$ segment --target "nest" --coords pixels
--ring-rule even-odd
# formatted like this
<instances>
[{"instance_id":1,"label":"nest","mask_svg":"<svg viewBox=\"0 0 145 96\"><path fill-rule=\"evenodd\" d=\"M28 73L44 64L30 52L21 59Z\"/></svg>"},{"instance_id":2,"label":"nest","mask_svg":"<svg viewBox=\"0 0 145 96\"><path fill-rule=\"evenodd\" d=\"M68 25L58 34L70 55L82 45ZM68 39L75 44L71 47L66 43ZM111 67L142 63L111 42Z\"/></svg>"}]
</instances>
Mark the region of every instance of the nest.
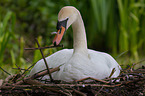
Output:
<instances>
[{"instance_id":1,"label":"nest","mask_svg":"<svg viewBox=\"0 0 145 96\"><path fill-rule=\"evenodd\" d=\"M76 96L80 95L81 96L88 96L107 95L107 96L110 95L116 96L114 95L129 96L127 95L134 96L141 96L145 95L145 71L144 66L142 69L134 70L130 69L124 70L122 71L120 76L116 78L109 78L101 80L95 78L87 77L89 78L84 78L80 80L77 80L73 82L66 82L59 80L46 80L36 79L48 74L48 71L46 70L43 71L35 74L35 75L29 77L25 77L25 75L19 74L11 75L6 78L3 82L2 86L0 86L0 94L5 96L10 95L35 95L33 96L38 95L58 95L62 96L66 95L69 96L71 95ZM54 72L59 70L59 67L52 69L50 69L50 73ZM88 79L92 81L90 82L86 82ZM43 82L45 83L40 83Z\"/></svg>"},{"instance_id":2,"label":"nest","mask_svg":"<svg viewBox=\"0 0 145 96\"><path fill-rule=\"evenodd\" d=\"M127 69L122 70L121 75L116 78L108 78L101 80L94 78L90 77L81 79L82 80L76 80L72 82L67 82L59 80L53 80L52 76L51 78L51 73L58 71L59 71L59 67L53 68L54 69L49 69L49 66L45 66L47 67L47 69L37 73L32 76L26 76L26 70L27 72L30 68L30 67L20 74L9 75L5 80L1 81L2 83L0 87L0 95L6 96L9 95L20 96L18 95L26 96L24 95L32 96L30 95L35 96L35 95L40 96L46 95L55 96L59 95L60 96L85 96L110 96L110 95L113 96L119 95L120 96L144 96L145 94L145 66L141 66L143 67L140 69L134 70L133 67L135 65L140 63L140 62L134 64ZM42 77L46 75L48 75L50 76L50 80L41 80ZM45 59L42 50L42 46L41 49L38 42L38 47L40 48L34 48L40 50L43 58L45 62ZM21 70L25 70L18 67L17 69L21 71ZM114 70L112 70L112 72L110 76L114 73ZM8 74L8 72L4 70L3 71ZM47 62L44 63L47 65ZM49 48L51 47L46 47Z\"/></svg>"}]
</instances>

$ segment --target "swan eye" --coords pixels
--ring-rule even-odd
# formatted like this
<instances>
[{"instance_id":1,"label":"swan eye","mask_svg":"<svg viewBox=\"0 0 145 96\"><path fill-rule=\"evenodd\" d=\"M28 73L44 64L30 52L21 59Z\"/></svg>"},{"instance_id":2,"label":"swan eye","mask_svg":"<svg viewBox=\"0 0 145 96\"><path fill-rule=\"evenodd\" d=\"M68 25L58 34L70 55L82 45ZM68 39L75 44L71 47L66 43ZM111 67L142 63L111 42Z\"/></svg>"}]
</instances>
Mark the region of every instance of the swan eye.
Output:
<instances>
[{"instance_id":1,"label":"swan eye","mask_svg":"<svg viewBox=\"0 0 145 96\"><path fill-rule=\"evenodd\" d=\"M68 18L62 21L58 21L57 24L56 29L58 30L62 29L61 28L62 25L65 29L67 25Z\"/></svg>"}]
</instances>

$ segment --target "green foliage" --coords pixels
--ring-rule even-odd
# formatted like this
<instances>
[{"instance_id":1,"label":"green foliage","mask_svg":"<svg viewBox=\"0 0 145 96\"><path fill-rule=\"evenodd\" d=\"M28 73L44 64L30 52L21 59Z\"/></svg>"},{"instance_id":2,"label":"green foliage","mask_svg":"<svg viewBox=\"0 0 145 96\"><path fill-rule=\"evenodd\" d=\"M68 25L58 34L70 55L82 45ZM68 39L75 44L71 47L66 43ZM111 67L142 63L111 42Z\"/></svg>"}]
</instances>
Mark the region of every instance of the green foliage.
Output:
<instances>
[{"instance_id":1,"label":"green foliage","mask_svg":"<svg viewBox=\"0 0 145 96\"><path fill-rule=\"evenodd\" d=\"M144 11L145 4L144 6L145 2L143 0L139 0L137 1L133 0L131 1L127 0L123 2L123 0L118 0L119 10L120 14L120 18L121 22L118 24L120 24L119 29L120 27L120 34L119 45L120 51L124 51L129 50L131 53L135 58L136 59L138 59L138 50L142 49L141 48L140 46L139 48L139 45L142 41L143 40L142 35L140 38L139 34L141 34L145 32L142 30L140 30L141 26L144 26L139 22L142 22L142 18L140 18L145 16L144 12L145 10Z\"/></svg>"},{"instance_id":2,"label":"green foliage","mask_svg":"<svg viewBox=\"0 0 145 96\"><path fill-rule=\"evenodd\" d=\"M115 7L116 7L115 3L116 4L115 0L91 0L91 7L93 7L89 10L94 10L90 13L93 15L95 15L91 17L90 15L86 18L93 18L92 22L91 20L92 25L90 26L95 26L90 29L92 30L89 30L88 34L90 34L88 38L89 38L89 39L92 43L89 42L90 47L91 46L93 45L93 49L94 47L96 48L103 51L105 50L112 49L114 54L115 53L117 52L117 27L115 23L116 23L116 20L115 15L118 15L114 12L116 11ZM92 32L94 33L91 33ZM95 42L92 42L93 41Z\"/></svg>"},{"instance_id":3,"label":"green foliage","mask_svg":"<svg viewBox=\"0 0 145 96\"><path fill-rule=\"evenodd\" d=\"M144 28L141 27L144 26L145 26L143 22L145 15L144 11L145 3L143 0L137 0L139 1L133 0L110 0L111 1L105 0L91 0L91 3L95 21L91 22L93 23L93 26L97 26L91 31L92 33L92 34L89 32L88 38L91 38L91 41L95 41L96 42L92 42L90 46L95 45L95 43L99 44L99 47L101 44L97 42L98 39L101 43L105 44L101 46L101 49L103 49L103 46L108 49L108 48L111 49L114 54L119 53L117 52L121 53L127 51L137 60L138 60L138 52L142 50L143 52L144 48L145 41L144 38L142 36L144 33ZM100 38L103 38L103 40L100 41ZM89 16L88 16L88 18L93 18ZM97 36L98 34L99 36L99 37ZM95 30L97 31L92 31Z\"/></svg>"},{"instance_id":4,"label":"green foliage","mask_svg":"<svg viewBox=\"0 0 145 96\"><path fill-rule=\"evenodd\" d=\"M124 51L128 50L128 31L127 33L128 29L128 23L129 23L127 19L128 19L129 14L127 13L129 13L128 10L128 0L125 1L123 5L122 1L123 2L122 0L118 0L118 4L120 16L120 26L119 26L121 33L120 31L119 42L120 47L119 45L120 51Z\"/></svg>"},{"instance_id":5,"label":"green foliage","mask_svg":"<svg viewBox=\"0 0 145 96\"><path fill-rule=\"evenodd\" d=\"M24 43L23 37L20 37L20 40L18 39L17 34L14 33L15 27L15 23L16 19L15 18L15 14L13 12L9 11L7 13L2 15L3 14L0 14L0 66L8 69L9 71L12 70L12 67L16 67L16 63L18 66L18 67L23 66L21 65L26 63L23 57L23 53ZM1 75L4 73L1 73L3 71L0 71L0 74ZM0 12L1 13L1 10Z\"/></svg>"},{"instance_id":6,"label":"green foliage","mask_svg":"<svg viewBox=\"0 0 145 96\"><path fill-rule=\"evenodd\" d=\"M7 46L9 43L10 38L14 36L13 33L14 29L15 19L14 14L12 12L8 12L3 20L2 17L0 20L0 46L1 44L0 49L0 65L2 63L5 55L3 54L5 54L4 51L5 51ZM11 24L10 22L11 20ZM1 17L1 14L0 16Z\"/></svg>"}]
</instances>

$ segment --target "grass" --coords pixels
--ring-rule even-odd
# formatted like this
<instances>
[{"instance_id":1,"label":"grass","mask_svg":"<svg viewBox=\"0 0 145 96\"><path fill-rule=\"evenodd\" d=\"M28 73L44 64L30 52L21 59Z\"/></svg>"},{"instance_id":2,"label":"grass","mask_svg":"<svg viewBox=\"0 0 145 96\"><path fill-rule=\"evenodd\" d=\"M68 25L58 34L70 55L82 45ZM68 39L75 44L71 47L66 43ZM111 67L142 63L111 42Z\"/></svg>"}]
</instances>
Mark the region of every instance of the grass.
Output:
<instances>
[{"instance_id":1,"label":"grass","mask_svg":"<svg viewBox=\"0 0 145 96\"><path fill-rule=\"evenodd\" d=\"M104 46L107 48L111 48L113 54L125 52L123 51L129 51L131 55L134 59L139 60L139 55L138 57L139 51L140 50L145 50L141 48L143 47L144 48L145 39L140 35L138 34L144 34L144 28L141 27L144 26L145 26L142 20L144 20L143 17L145 17L144 9L145 7L145 2L142 0L137 0L139 1L133 0L116 0L118 1L114 0L109 1L105 0L91 0L91 5L93 12L95 21L92 21L92 23L95 22L93 26L95 26L96 29L92 29L92 30L96 30L93 35L91 34L90 38L94 38L94 40L89 40L92 41L96 41L96 42L90 44L94 45L97 41L95 40L96 37L99 41L99 37L95 36L97 35L102 36L98 33L104 34L101 38L105 37L104 40ZM103 39L100 40L103 41Z\"/></svg>"},{"instance_id":2,"label":"grass","mask_svg":"<svg viewBox=\"0 0 145 96\"><path fill-rule=\"evenodd\" d=\"M0 49L0 54L1 52L0 57L0 65L2 65L3 59L4 61L5 51L8 45L11 38L13 37L14 39L14 33L12 32L14 32L15 18L14 14L11 12L7 12L7 14L6 14L4 19L3 20L1 14L0 17L0 46L1 44ZM11 20L11 24L10 22Z\"/></svg>"}]
</instances>

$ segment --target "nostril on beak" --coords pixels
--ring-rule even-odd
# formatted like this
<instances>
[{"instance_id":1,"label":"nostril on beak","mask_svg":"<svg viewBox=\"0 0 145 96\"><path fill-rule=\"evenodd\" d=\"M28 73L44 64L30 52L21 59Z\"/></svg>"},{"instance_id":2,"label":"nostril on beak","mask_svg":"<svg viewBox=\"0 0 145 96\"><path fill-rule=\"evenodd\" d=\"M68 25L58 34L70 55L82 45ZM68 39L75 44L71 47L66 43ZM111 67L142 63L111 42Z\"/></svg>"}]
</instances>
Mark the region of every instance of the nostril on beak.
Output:
<instances>
[{"instance_id":1,"label":"nostril on beak","mask_svg":"<svg viewBox=\"0 0 145 96\"><path fill-rule=\"evenodd\" d=\"M54 43L54 46L56 46L56 40Z\"/></svg>"}]
</instances>

